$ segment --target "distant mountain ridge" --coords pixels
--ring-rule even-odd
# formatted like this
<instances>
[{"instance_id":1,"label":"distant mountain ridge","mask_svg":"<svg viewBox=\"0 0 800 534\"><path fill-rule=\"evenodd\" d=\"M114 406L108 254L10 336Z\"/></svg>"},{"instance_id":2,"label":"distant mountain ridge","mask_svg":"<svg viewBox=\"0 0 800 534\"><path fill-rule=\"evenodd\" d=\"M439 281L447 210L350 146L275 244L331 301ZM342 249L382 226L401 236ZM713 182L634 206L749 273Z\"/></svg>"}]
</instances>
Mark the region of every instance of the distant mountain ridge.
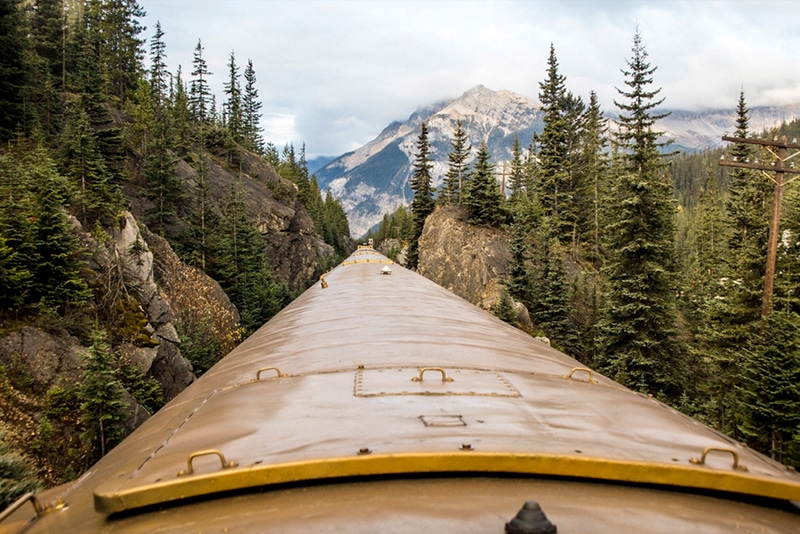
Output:
<instances>
[{"instance_id":1,"label":"distant mountain ridge","mask_svg":"<svg viewBox=\"0 0 800 534\"><path fill-rule=\"evenodd\" d=\"M448 167L447 158L456 124L460 119L472 146L472 158L481 142L486 141L494 164L510 161L514 134L518 135L523 148L528 148L535 132L541 132L543 125L539 102L506 90L496 91L477 85L456 99L441 101L417 110L404 122L396 121L390 124L373 140L356 150L342 155L315 172L321 189L330 189L335 197L339 199L348 215L350 228L354 236L362 235L381 220L384 214L410 202L412 195L408 182L413 170L413 163L421 122L426 121L433 165L433 185L438 188ZM723 133L734 131L736 113L733 105L730 110L717 110L698 112L674 111L655 125L674 141L670 149L696 151L719 146ZM750 130L757 132L800 117L800 104L792 106L752 108L750 116Z\"/></svg>"}]
</instances>

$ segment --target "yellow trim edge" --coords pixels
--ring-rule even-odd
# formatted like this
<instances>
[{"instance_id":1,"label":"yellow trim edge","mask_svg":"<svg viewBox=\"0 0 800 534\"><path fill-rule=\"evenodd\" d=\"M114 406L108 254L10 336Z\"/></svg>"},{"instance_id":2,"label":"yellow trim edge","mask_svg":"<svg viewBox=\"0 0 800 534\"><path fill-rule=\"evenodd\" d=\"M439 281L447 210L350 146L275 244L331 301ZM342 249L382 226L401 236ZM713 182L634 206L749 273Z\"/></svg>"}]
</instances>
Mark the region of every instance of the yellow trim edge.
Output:
<instances>
[{"instance_id":1,"label":"yellow trim edge","mask_svg":"<svg viewBox=\"0 0 800 534\"><path fill-rule=\"evenodd\" d=\"M172 480L126 488L119 488L120 478L100 485L94 492L95 509L102 513L112 513L194 497L247 488L302 481L321 480L341 477L453 472L502 473L575 477L608 481L643 483L666 486L713 490L780 499L800 500L800 482L767 478L739 472L715 470L704 466L686 466L557 455L502 453L473 452L380 454L304 461L270 465L261 464L221 470L217 472L178 477Z\"/></svg>"}]
</instances>

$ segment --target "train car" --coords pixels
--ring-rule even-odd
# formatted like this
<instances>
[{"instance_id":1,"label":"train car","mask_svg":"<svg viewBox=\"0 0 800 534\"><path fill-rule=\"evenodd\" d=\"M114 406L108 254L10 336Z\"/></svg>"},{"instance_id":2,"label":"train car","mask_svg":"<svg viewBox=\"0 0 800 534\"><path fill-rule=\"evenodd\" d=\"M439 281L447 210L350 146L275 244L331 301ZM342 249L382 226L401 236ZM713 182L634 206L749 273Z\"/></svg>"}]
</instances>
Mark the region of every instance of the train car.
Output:
<instances>
[{"instance_id":1,"label":"train car","mask_svg":"<svg viewBox=\"0 0 800 534\"><path fill-rule=\"evenodd\" d=\"M800 475L647 396L628 390L411 271L398 266L369 247L362 247L256 332L74 482L20 499L1 515L0 533L383 532L580 533L619 532L800 532Z\"/></svg>"}]
</instances>

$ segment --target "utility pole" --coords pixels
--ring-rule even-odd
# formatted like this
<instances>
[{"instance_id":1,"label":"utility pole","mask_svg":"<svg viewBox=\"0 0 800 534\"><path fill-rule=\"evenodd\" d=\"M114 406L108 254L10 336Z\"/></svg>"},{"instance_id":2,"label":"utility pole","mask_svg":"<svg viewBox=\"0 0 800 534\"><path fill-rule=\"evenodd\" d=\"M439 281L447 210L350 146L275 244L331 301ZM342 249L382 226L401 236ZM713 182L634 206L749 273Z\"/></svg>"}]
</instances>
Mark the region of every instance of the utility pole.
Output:
<instances>
[{"instance_id":1,"label":"utility pole","mask_svg":"<svg viewBox=\"0 0 800 534\"><path fill-rule=\"evenodd\" d=\"M778 139L768 140L723 136L722 141L757 145L771 154L776 159L768 164L762 163L757 159L753 162L748 161L728 161L723 158L718 163L722 166L744 168L762 171L766 177L774 183L774 194L771 225L770 224L767 260L762 301L762 318L766 318L771 312L771 301L774 285L778 236L782 200L784 187L796 180L798 175L786 180L785 175L790 174L800 175L800 169L795 169L793 164L788 167L784 164L800 152L800 145L795 142L789 144L785 135ZM788 149L796 150L789 156Z\"/></svg>"},{"instance_id":2,"label":"utility pole","mask_svg":"<svg viewBox=\"0 0 800 534\"><path fill-rule=\"evenodd\" d=\"M501 165L500 175L501 177L501 193L503 198L505 199L506 181L508 163L504 161Z\"/></svg>"}]
</instances>

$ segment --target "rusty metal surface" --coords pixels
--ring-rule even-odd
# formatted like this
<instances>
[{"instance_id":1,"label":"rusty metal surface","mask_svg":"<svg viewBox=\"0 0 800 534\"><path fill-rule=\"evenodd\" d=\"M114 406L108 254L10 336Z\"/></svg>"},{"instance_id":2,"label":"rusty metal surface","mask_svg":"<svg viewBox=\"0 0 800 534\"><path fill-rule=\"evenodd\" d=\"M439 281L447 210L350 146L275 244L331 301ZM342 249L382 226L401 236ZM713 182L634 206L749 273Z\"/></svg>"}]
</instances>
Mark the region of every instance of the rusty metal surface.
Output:
<instances>
[{"instance_id":1,"label":"rusty metal surface","mask_svg":"<svg viewBox=\"0 0 800 534\"><path fill-rule=\"evenodd\" d=\"M349 476L434 471L497 471L655 483L670 486L718 487L737 492L800 497L799 475L653 400L630 391L601 376L571 371L580 364L414 273L392 264L392 275L380 274L387 260L371 250L362 250L324 277L328 287L313 286L146 423L74 484L40 494L41 501L63 497L69 507L36 521L29 532L95 531L124 532L138 529L171 532L169 523L189 510L206 521L241 504L241 513L231 515L231 527L268 520L292 521L308 504L290 502L299 493L318 492L321 500L344 499L342 515L318 514L306 530L326 532L325 519L344 530L342 521L359 511L359 497L376 505L358 525L377 525L382 517L404 526L441 524L445 531L508 520L529 496L521 496L544 481L507 483L520 491L506 517L488 487L504 481L455 479L436 493L424 500L426 481L373 483L374 492L386 492L385 503L355 483L218 498L217 493L239 488L262 488L272 483ZM599 503L586 509L610 526L626 527L628 519L638 518L643 531L679 532L691 522L708 522L708 532L721 532L733 519L732 502L709 498L702 519L697 509L674 503L698 500L681 494L603 486L603 494L624 493L625 505L605 502L616 513L601 513ZM105 512L176 500L190 496L208 496L208 509L194 505L108 518ZM436 511L469 502L465 487L487 506L460 515L436 517ZM563 482L569 487L585 487L587 502L604 501L604 495L592 495L598 486ZM734 503L762 511L764 519L776 514L799 525L797 516ZM651 530L653 517L680 528L676 530ZM23 521L32 514L21 509L8 521ZM691 462L711 446L711 450L702 466ZM387 509L390 493L406 505ZM548 482L554 496L564 491L555 480ZM731 452L748 471L733 469ZM553 496L550 507L572 508ZM586 532L588 523L581 519L575 532ZM564 517L565 526L578 519Z\"/></svg>"}]
</instances>

